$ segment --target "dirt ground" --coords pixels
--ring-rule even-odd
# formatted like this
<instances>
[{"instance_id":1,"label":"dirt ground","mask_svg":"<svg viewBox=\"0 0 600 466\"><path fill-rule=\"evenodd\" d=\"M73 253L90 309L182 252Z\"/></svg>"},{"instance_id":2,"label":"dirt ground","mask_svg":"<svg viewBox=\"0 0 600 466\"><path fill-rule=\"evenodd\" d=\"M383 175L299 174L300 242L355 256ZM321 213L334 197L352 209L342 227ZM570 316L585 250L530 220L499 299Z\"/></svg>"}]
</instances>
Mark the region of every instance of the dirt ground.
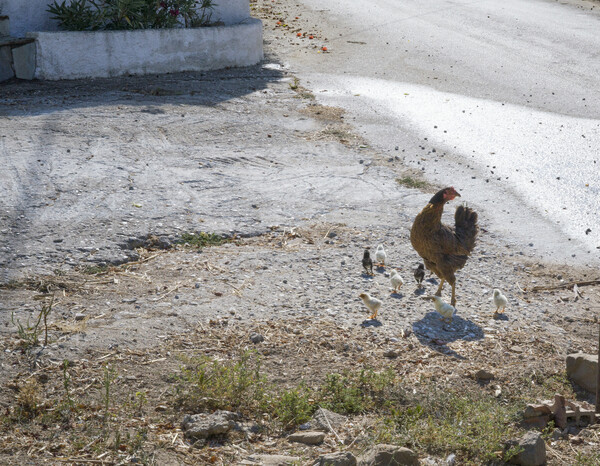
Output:
<instances>
[{"instance_id":1,"label":"dirt ground","mask_svg":"<svg viewBox=\"0 0 600 466\"><path fill-rule=\"evenodd\" d=\"M495 393L508 403L526 393L534 403L552 394L552 379L564 377L564 356L575 351L597 353L599 284L574 288L570 284L599 278L591 268L548 265L486 227L487 212L481 212L481 231L476 249L457 279L458 314L450 325L443 325L430 302L420 299L438 286L430 275L419 290L411 274L419 259L407 239L412 219L437 187L421 182L419 190L397 182L400 177L422 182L395 159L371 149L354 131L341 109L319 106L311 92L277 63L277 32L266 32L267 66L207 73L54 83L14 82L3 87L1 120L24 153L10 153L12 185L4 187L7 210L2 211L3 284L0 289L0 373L2 422L0 460L4 464L236 464L257 453L299 455L302 464L314 464L320 455L341 449L337 439L330 434L321 446L290 444L282 431L264 430L256 435L216 441L205 448L195 448L183 437L180 424L186 410L178 405L174 379L181 374L185 357L204 356L231 362L247 349L258 350L268 380L280 387L319 384L326 375L354 368L393 369L409 387L429 380L459 389ZM368 448L373 437L373 418L358 414L338 434L356 455ZM597 432L589 441L548 443L550 464L569 464L575 454L597 448ZM360 262L365 246L374 249L379 242L387 248L388 264L372 277L364 274ZM213 231L226 236L229 242L200 248L176 244L183 232ZM46 346L42 330L34 343L26 322L34 323L53 295ZM385 301L376 322L370 321L358 294L367 291ZM13 422L17 406L34 406L48 416L37 422ZM494 319L492 289L501 288L510 301L505 315ZM399 293L390 293L388 268L397 268L406 281ZM267 31L276 31L276 18L263 3L254 13L264 19ZM74 400L73 415L59 421L51 416L68 399ZM494 372L493 382L482 385L472 377L479 368ZM591 396L573 386L565 395L592 402ZM264 335L263 343L251 343L251 333ZM420 450L421 458L444 459ZM108 376L113 394L104 398ZM38 165L20 166L19 156ZM252 421L270 425L258 414ZM448 220L455 205L447 206Z\"/></svg>"}]
</instances>

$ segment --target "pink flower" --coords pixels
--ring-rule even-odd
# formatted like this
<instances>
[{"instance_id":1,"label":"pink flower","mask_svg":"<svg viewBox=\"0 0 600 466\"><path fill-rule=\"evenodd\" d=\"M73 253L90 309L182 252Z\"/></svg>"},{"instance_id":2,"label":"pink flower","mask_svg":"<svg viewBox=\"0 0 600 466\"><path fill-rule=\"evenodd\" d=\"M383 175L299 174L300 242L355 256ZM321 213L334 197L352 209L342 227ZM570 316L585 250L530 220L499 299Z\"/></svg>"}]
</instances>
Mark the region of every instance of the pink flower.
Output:
<instances>
[{"instance_id":1,"label":"pink flower","mask_svg":"<svg viewBox=\"0 0 600 466\"><path fill-rule=\"evenodd\" d=\"M172 9L168 12L173 16L178 16L180 12L179 9Z\"/></svg>"},{"instance_id":2,"label":"pink flower","mask_svg":"<svg viewBox=\"0 0 600 466\"><path fill-rule=\"evenodd\" d=\"M161 6L159 7L166 8L167 8L167 3L163 1L161 1L159 5Z\"/></svg>"}]
</instances>

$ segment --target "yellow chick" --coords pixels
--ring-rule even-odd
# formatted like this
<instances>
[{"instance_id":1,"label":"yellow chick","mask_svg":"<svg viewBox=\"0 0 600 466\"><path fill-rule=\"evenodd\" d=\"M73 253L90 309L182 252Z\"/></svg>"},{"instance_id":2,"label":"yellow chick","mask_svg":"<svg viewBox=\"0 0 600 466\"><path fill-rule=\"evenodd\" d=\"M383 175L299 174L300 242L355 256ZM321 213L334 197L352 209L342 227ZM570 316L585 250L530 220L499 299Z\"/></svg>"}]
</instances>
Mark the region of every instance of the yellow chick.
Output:
<instances>
[{"instance_id":1,"label":"yellow chick","mask_svg":"<svg viewBox=\"0 0 600 466\"><path fill-rule=\"evenodd\" d=\"M392 269L390 273L390 282L393 289L392 292L396 293L400 287L404 284L404 281L396 269Z\"/></svg>"},{"instance_id":2,"label":"yellow chick","mask_svg":"<svg viewBox=\"0 0 600 466\"><path fill-rule=\"evenodd\" d=\"M444 322L451 323L453 315L456 313L456 309L451 305L444 302L440 297L436 296L425 296L424 299L433 300L436 310L442 317Z\"/></svg>"},{"instance_id":3,"label":"yellow chick","mask_svg":"<svg viewBox=\"0 0 600 466\"><path fill-rule=\"evenodd\" d=\"M376 262L381 266L385 266L386 254L382 245L380 243L377 247L375 255Z\"/></svg>"},{"instance_id":4,"label":"yellow chick","mask_svg":"<svg viewBox=\"0 0 600 466\"><path fill-rule=\"evenodd\" d=\"M367 293L361 293L359 296L363 301L366 306L372 313L369 319L375 319L380 308L382 304L382 301L371 296Z\"/></svg>"},{"instance_id":5,"label":"yellow chick","mask_svg":"<svg viewBox=\"0 0 600 466\"><path fill-rule=\"evenodd\" d=\"M499 289L494 289L493 292L493 297L495 306L496 304L496 309L494 313L494 315L496 315L500 313L504 313L506 305L508 304L508 301L506 297L501 293ZM500 308L502 308L502 311L500 311Z\"/></svg>"}]
</instances>

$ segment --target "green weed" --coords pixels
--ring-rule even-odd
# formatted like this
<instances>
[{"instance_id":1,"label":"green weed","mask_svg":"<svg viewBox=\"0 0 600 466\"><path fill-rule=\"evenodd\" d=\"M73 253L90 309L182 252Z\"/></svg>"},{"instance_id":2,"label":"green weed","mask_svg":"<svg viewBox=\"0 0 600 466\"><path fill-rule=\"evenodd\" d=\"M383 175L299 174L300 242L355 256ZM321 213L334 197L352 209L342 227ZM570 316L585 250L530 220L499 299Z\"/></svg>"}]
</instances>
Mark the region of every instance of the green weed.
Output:
<instances>
[{"instance_id":1,"label":"green weed","mask_svg":"<svg viewBox=\"0 0 600 466\"><path fill-rule=\"evenodd\" d=\"M256 352L244 352L237 360L225 362L218 361L205 357L200 357L184 360L185 365L182 369L182 373L177 377L176 398L178 405L196 411L215 410L219 409L251 413L263 405L264 400L266 380L260 372L260 358Z\"/></svg>"},{"instance_id":2,"label":"green weed","mask_svg":"<svg viewBox=\"0 0 600 466\"><path fill-rule=\"evenodd\" d=\"M313 394L310 388L303 384L294 389L287 390L280 394L279 399L274 403L273 410L274 414L283 425L286 428L297 426L309 420L316 408L313 400L311 397Z\"/></svg>"},{"instance_id":3,"label":"green weed","mask_svg":"<svg viewBox=\"0 0 600 466\"><path fill-rule=\"evenodd\" d=\"M396 179L396 182L401 185L410 188L419 189L423 189L428 187L429 183L407 175Z\"/></svg>"},{"instance_id":4,"label":"green weed","mask_svg":"<svg viewBox=\"0 0 600 466\"><path fill-rule=\"evenodd\" d=\"M180 244L184 244L195 247L200 248L211 246L218 246L222 244L226 243L231 240L220 235L213 233L200 232L198 233L183 233L178 243Z\"/></svg>"}]
</instances>

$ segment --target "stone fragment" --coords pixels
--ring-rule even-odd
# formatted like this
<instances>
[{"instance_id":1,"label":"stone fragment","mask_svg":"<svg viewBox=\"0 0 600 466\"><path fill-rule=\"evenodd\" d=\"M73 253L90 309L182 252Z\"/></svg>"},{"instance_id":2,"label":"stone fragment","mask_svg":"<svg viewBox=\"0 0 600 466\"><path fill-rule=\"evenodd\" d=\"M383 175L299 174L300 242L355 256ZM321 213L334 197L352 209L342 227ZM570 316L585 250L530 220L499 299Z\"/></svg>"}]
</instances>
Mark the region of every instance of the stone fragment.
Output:
<instances>
[{"instance_id":1,"label":"stone fragment","mask_svg":"<svg viewBox=\"0 0 600 466\"><path fill-rule=\"evenodd\" d=\"M578 353L567 355L566 364L567 376L584 389L592 393L596 393L596 387L598 364L598 356L589 354Z\"/></svg>"},{"instance_id":2,"label":"stone fragment","mask_svg":"<svg viewBox=\"0 0 600 466\"><path fill-rule=\"evenodd\" d=\"M85 314L81 313L76 313L75 316L75 321L81 321L85 319Z\"/></svg>"},{"instance_id":3,"label":"stone fragment","mask_svg":"<svg viewBox=\"0 0 600 466\"><path fill-rule=\"evenodd\" d=\"M518 446L521 451L510 460L509 463L525 466L539 466L545 464L546 460L546 446L540 432L531 431L526 433L522 439L518 441L512 441L508 443L508 446Z\"/></svg>"},{"instance_id":4,"label":"stone fragment","mask_svg":"<svg viewBox=\"0 0 600 466\"><path fill-rule=\"evenodd\" d=\"M311 424L314 430L318 430L328 432L332 429L337 430L341 426L347 422L347 417L328 410L323 408L319 408L314 414L311 420Z\"/></svg>"},{"instance_id":5,"label":"stone fragment","mask_svg":"<svg viewBox=\"0 0 600 466\"><path fill-rule=\"evenodd\" d=\"M308 445L316 445L322 443L326 435L324 432L316 431L303 431L301 432L297 432L288 436L287 439L292 442L296 442L301 443Z\"/></svg>"},{"instance_id":6,"label":"stone fragment","mask_svg":"<svg viewBox=\"0 0 600 466\"><path fill-rule=\"evenodd\" d=\"M319 466L356 466L357 460L355 456L350 452L336 452L321 456L319 460Z\"/></svg>"},{"instance_id":7,"label":"stone fragment","mask_svg":"<svg viewBox=\"0 0 600 466\"><path fill-rule=\"evenodd\" d=\"M391 349L383 353L383 356L387 358L393 359L398 357L399 355L395 350Z\"/></svg>"},{"instance_id":8,"label":"stone fragment","mask_svg":"<svg viewBox=\"0 0 600 466\"><path fill-rule=\"evenodd\" d=\"M192 415L186 415L182 422L182 429L185 433L186 437L197 439L205 439L212 436L226 433L235 426L236 414L228 411L217 411L211 414L204 413Z\"/></svg>"},{"instance_id":9,"label":"stone fragment","mask_svg":"<svg viewBox=\"0 0 600 466\"><path fill-rule=\"evenodd\" d=\"M358 458L358 466L385 466L389 465L408 466L419 465L418 455L409 449L404 447L400 447L393 445L379 444L374 447Z\"/></svg>"},{"instance_id":10,"label":"stone fragment","mask_svg":"<svg viewBox=\"0 0 600 466\"><path fill-rule=\"evenodd\" d=\"M494 379L495 377L493 373L484 369L479 369L475 374L475 378L478 380L486 381Z\"/></svg>"},{"instance_id":11,"label":"stone fragment","mask_svg":"<svg viewBox=\"0 0 600 466\"><path fill-rule=\"evenodd\" d=\"M256 333L252 333L250 336L250 341L251 339L252 343L257 344L264 341L264 336L260 334Z\"/></svg>"},{"instance_id":12,"label":"stone fragment","mask_svg":"<svg viewBox=\"0 0 600 466\"><path fill-rule=\"evenodd\" d=\"M262 466L292 466L297 464L301 461L301 457L278 455L258 454L256 455L252 455L247 458L248 463L243 463L250 465L254 464Z\"/></svg>"}]
</instances>

